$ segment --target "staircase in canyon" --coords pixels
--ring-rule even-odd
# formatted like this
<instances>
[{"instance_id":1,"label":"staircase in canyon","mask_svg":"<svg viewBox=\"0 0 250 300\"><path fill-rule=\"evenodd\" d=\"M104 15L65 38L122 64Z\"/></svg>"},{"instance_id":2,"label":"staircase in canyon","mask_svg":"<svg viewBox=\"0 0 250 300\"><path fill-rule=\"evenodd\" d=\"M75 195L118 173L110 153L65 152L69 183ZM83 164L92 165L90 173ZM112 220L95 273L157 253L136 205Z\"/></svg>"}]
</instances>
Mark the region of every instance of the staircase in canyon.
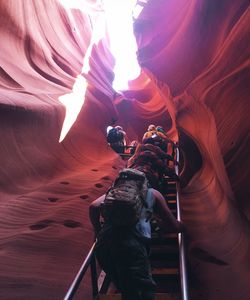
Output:
<instances>
[{"instance_id":1,"label":"staircase in canyon","mask_svg":"<svg viewBox=\"0 0 250 300\"><path fill-rule=\"evenodd\" d=\"M188 289L187 273L186 266L185 254L184 233L170 233L168 234L161 232L156 220L152 219L152 238L150 259L151 263L153 277L157 286L155 300L189 300ZM94 245L93 245L70 288L64 300L68 300L73 299L88 268L90 267L92 280L93 300L121 300L121 296L117 291L115 287L106 275L104 271L100 270L97 271L96 265L96 261L94 253ZM162 192L168 205L172 212L178 220L181 220L180 212L179 193L179 182L174 180L169 177L165 177ZM175 169L177 176L179 172L178 165L176 164ZM177 162L179 155L178 149L176 149Z\"/></svg>"}]
</instances>

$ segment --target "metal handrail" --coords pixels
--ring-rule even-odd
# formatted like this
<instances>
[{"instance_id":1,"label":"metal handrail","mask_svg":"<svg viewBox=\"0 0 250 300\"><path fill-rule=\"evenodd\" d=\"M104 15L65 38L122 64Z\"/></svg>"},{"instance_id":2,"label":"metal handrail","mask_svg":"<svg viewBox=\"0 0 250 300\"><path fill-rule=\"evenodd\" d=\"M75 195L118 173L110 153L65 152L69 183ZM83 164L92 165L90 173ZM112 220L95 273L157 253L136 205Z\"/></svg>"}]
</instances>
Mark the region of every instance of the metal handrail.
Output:
<instances>
[{"instance_id":1,"label":"metal handrail","mask_svg":"<svg viewBox=\"0 0 250 300\"><path fill-rule=\"evenodd\" d=\"M185 241L183 232L178 234L179 251L180 271L181 291L181 299L184 300L189 300L188 286L187 265L186 260L186 256ZM181 213L179 195L180 188L179 186L179 182L176 182L176 188L177 192L176 193L177 213L177 220L181 222ZM176 159L177 163L175 166L175 171L178 176L179 174L179 165L178 167L179 161L179 157L180 155L178 147L176 147Z\"/></svg>"},{"instance_id":2,"label":"metal handrail","mask_svg":"<svg viewBox=\"0 0 250 300\"><path fill-rule=\"evenodd\" d=\"M78 272L70 287L67 292L66 297L65 295L64 300L69 300L73 299L74 296L81 282L81 281L90 265L91 269L91 273L92 285L93 296L95 296L98 294L97 275L96 268L96 264L94 252L95 244L97 243L94 243L91 248L85 259Z\"/></svg>"}]
</instances>

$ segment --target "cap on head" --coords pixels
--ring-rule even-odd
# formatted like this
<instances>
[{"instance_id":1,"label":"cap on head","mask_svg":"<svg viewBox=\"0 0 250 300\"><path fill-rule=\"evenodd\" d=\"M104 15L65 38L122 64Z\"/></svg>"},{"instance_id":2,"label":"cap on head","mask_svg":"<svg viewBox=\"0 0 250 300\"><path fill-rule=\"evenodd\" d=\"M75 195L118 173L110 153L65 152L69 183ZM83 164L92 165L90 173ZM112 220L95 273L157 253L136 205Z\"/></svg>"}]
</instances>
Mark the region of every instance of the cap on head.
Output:
<instances>
[{"instance_id":1,"label":"cap on head","mask_svg":"<svg viewBox=\"0 0 250 300\"><path fill-rule=\"evenodd\" d=\"M148 131L152 131L156 130L156 126L152 124L150 126L149 124Z\"/></svg>"},{"instance_id":2,"label":"cap on head","mask_svg":"<svg viewBox=\"0 0 250 300\"><path fill-rule=\"evenodd\" d=\"M163 127L162 126L158 126L157 125L156 130L165 134L166 134L166 133Z\"/></svg>"}]
</instances>

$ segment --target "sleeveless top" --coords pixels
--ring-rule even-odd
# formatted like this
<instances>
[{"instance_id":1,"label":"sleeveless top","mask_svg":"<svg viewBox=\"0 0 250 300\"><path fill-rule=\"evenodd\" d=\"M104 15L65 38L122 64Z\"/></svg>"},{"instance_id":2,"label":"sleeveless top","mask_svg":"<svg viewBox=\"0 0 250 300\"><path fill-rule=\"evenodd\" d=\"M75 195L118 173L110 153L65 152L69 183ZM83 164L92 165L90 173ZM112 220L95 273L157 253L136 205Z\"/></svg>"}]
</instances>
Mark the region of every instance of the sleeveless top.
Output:
<instances>
[{"instance_id":1,"label":"sleeveless top","mask_svg":"<svg viewBox=\"0 0 250 300\"><path fill-rule=\"evenodd\" d=\"M149 239L151 238L151 229L150 218L153 212L153 208L155 203L155 201L152 188L149 188L147 193L146 200L148 207L143 207L140 220L138 222L136 225L136 230L139 234L139 235Z\"/></svg>"}]
</instances>

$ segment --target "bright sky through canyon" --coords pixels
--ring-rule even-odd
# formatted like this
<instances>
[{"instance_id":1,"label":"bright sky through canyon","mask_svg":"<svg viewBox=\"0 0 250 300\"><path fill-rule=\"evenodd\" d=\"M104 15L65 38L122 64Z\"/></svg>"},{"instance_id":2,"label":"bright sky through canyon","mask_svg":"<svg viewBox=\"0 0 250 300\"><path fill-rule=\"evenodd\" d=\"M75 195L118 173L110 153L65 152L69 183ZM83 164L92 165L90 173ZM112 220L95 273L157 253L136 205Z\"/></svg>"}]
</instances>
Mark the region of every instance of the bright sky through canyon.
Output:
<instances>
[{"instance_id":1,"label":"bright sky through canyon","mask_svg":"<svg viewBox=\"0 0 250 300\"><path fill-rule=\"evenodd\" d=\"M133 25L132 12L135 6L136 2L135 0L128 1L122 0L104 0L104 7L106 19L107 28L110 40L110 49L112 53L116 60L114 69L115 77L113 84L115 90L124 90L128 88L128 81L137 78L140 74L141 69L138 63L136 54L137 48L136 41L133 32Z\"/></svg>"},{"instance_id":2,"label":"bright sky through canyon","mask_svg":"<svg viewBox=\"0 0 250 300\"><path fill-rule=\"evenodd\" d=\"M113 88L118 91L128 89L128 82L138 77L141 71L136 55L137 49L136 41L133 32L133 20L132 15L137 16L140 12L142 8L136 4L136 0L103 0L104 17L103 19L102 13L94 25L92 37L89 47L84 58L82 72L83 74L87 74L89 70L89 58L93 45L98 43L104 36L105 26L106 26L109 38L110 46L110 50L115 59L115 65L114 70L115 78L113 82ZM79 113L84 103L87 84L83 76L79 75L76 79L72 92L59 97L59 101L66 107L66 114L60 136L59 142L62 142L65 137L76 120ZM81 9L80 4L82 4L84 9L84 1L69 1L61 0L62 4L69 9L72 8L77 8Z\"/></svg>"}]
</instances>

